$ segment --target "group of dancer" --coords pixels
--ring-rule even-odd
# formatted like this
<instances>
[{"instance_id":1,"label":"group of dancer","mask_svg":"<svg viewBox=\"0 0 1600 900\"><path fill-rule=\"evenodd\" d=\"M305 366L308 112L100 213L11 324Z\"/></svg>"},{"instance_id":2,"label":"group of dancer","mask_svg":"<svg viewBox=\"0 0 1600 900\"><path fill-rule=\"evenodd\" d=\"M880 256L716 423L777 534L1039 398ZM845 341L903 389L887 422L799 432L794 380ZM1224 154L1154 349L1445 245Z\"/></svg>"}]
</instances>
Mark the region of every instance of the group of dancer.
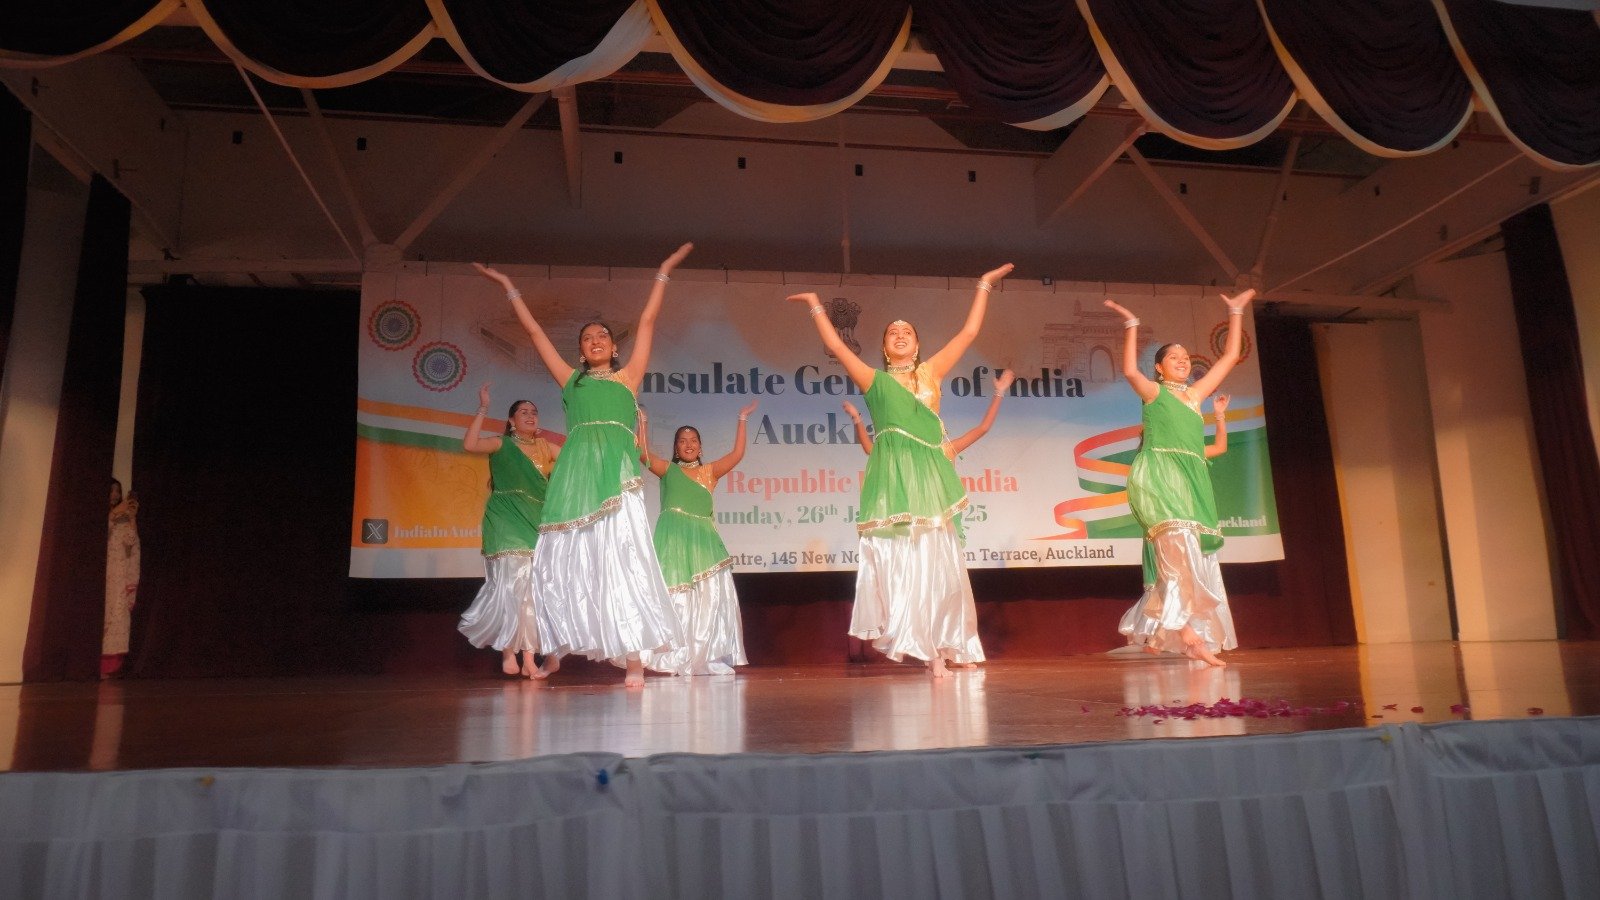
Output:
<instances>
[{"instance_id":1,"label":"group of dancer","mask_svg":"<svg viewBox=\"0 0 1600 900\"><path fill-rule=\"evenodd\" d=\"M645 669L681 675L726 674L746 661L730 556L715 528L712 501L715 484L742 460L753 403L740 410L734 447L716 461L704 461L699 431L688 424L676 430L668 459L651 452L647 417L636 402L670 275L693 248L686 243L661 264L635 331L633 350L624 365L610 328L592 321L579 331L579 366L567 364L505 274L476 263L478 272L500 284L545 367L562 387L568 439L558 448L540 435L538 410L530 400L511 404L502 436L482 436L491 398L486 384L463 443L466 451L488 455L492 489L482 522L487 581L459 623L473 645L499 649L505 673L543 679L559 669L561 657L575 653L624 668L626 685L643 685ZM964 325L938 352L924 358L916 328L898 319L884 330L882 370L866 363L840 338L815 292L787 297L806 308L823 344L863 395L873 425L870 434L855 407L845 404L868 456L856 525L860 549L850 633L892 659L919 658L936 678L985 660L963 549L962 513L968 498L951 460L990 429L1012 375L999 374L989 409L979 426L951 441L939 415L941 383L981 332L991 293L1014 268L1007 263L979 278ZM1144 533L1144 595L1122 620L1121 632L1151 653L1175 652L1215 665L1237 643L1216 556L1222 542L1206 458L1225 450L1225 396L1215 402L1218 442L1207 447L1201 403L1215 392L1240 357L1243 312L1254 291L1223 299L1230 314L1224 354L1191 385L1190 357L1177 343L1157 350L1153 380L1137 368L1137 317L1107 299L1125 319L1123 374L1143 402L1144 439L1128 477L1129 504ZM641 464L660 480L661 514L651 530L642 499Z\"/></svg>"}]
</instances>

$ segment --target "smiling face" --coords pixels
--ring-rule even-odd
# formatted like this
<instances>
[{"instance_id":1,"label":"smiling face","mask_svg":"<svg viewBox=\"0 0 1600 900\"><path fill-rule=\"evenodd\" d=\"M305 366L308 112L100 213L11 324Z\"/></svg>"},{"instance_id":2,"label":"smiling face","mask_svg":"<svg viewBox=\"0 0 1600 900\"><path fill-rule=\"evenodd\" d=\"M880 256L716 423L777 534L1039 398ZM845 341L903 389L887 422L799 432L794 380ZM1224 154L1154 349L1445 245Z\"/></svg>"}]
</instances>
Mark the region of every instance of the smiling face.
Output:
<instances>
[{"instance_id":1,"label":"smiling face","mask_svg":"<svg viewBox=\"0 0 1600 900\"><path fill-rule=\"evenodd\" d=\"M695 462L700 460L701 452L701 440L698 431L692 426L682 426L675 432L674 443L674 460L685 462Z\"/></svg>"},{"instance_id":2,"label":"smiling face","mask_svg":"<svg viewBox=\"0 0 1600 900\"><path fill-rule=\"evenodd\" d=\"M1186 384L1191 373L1191 361L1188 352L1181 344L1166 344L1158 350L1156 360L1156 374L1163 380Z\"/></svg>"},{"instance_id":3,"label":"smiling face","mask_svg":"<svg viewBox=\"0 0 1600 900\"><path fill-rule=\"evenodd\" d=\"M609 328L601 323L590 323L583 328L579 335L580 352L584 360L592 368L605 368L612 365L616 346Z\"/></svg>"},{"instance_id":4,"label":"smiling face","mask_svg":"<svg viewBox=\"0 0 1600 900\"><path fill-rule=\"evenodd\" d=\"M510 430L524 437L532 437L538 434L538 409L531 401L521 400L512 405L508 418L508 425Z\"/></svg>"},{"instance_id":5,"label":"smiling face","mask_svg":"<svg viewBox=\"0 0 1600 900\"><path fill-rule=\"evenodd\" d=\"M883 341L883 350L886 361L891 365L905 365L913 362L919 350L919 343L915 329L908 323L897 319L886 328Z\"/></svg>"}]
</instances>

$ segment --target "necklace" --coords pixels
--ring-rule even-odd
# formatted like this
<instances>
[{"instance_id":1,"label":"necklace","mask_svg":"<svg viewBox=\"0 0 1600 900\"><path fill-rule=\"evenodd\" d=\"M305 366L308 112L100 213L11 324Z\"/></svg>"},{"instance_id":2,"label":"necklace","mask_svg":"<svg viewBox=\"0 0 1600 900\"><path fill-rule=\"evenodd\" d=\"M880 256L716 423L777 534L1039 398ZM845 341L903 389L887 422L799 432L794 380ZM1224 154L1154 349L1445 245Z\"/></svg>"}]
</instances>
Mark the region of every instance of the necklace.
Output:
<instances>
[{"instance_id":1,"label":"necklace","mask_svg":"<svg viewBox=\"0 0 1600 900\"><path fill-rule=\"evenodd\" d=\"M542 432L535 432L534 438L524 438L519 434L514 431L509 434L517 444L529 446L533 446L538 444L542 438Z\"/></svg>"},{"instance_id":2,"label":"necklace","mask_svg":"<svg viewBox=\"0 0 1600 900\"><path fill-rule=\"evenodd\" d=\"M604 370L594 369L588 369L587 376L601 380L613 380L617 375L616 370L608 368Z\"/></svg>"},{"instance_id":3,"label":"necklace","mask_svg":"<svg viewBox=\"0 0 1600 900\"><path fill-rule=\"evenodd\" d=\"M682 468L687 469L692 469L700 467L703 461L697 459L692 461L684 461L680 460L677 464Z\"/></svg>"},{"instance_id":4,"label":"necklace","mask_svg":"<svg viewBox=\"0 0 1600 900\"><path fill-rule=\"evenodd\" d=\"M1172 389L1187 392L1189 388L1188 383L1174 382L1162 379L1160 383Z\"/></svg>"},{"instance_id":5,"label":"necklace","mask_svg":"<svg viewBox=\"0 0 1600 900\"><path fill-rule=\"evenodd\" d=\"M886 365L885 371L893 375L905 374L913 372L916 368L915 364L906 364L902 365Z\"/></svg>"}]
</instances>

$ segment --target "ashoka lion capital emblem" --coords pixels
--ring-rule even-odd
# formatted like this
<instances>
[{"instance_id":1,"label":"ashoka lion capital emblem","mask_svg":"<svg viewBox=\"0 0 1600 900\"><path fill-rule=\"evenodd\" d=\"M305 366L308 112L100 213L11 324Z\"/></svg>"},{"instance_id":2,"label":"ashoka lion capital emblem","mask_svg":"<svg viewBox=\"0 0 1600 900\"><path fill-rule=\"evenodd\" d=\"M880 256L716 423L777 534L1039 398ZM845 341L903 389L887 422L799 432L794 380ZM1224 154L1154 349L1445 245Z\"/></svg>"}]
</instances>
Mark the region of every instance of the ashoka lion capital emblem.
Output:
<instances>
[{"instance_id":1,"label":"ashoka lion capital emblem","mask_svg":"<svg viewBox=\"0 0 1600 900\"><path fill-rule=\"evenodd\" d=\"M861 346L854 336L854 329L858 323L861 311L860 305L844 297L834 297L825 304L826 313L830 322L845 345L856 355L861 354Z\"/></svg>"}]
</instances>

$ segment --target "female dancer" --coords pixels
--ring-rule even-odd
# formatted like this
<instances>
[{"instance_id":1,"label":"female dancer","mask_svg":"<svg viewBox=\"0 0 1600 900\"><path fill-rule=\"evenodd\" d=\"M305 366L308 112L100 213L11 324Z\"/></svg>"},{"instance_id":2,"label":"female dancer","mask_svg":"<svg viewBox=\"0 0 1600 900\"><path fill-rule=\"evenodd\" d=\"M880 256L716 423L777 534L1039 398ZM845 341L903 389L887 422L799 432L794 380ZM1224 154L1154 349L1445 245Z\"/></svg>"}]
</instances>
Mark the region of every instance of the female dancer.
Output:
<instances>
[{"instance_id":1,"label":"female dancer","mask_svg":"<svg viewBox=\"0 0 1600 900\"><path fill-rule=\"evenodd\" d=\"M758 406L754 401L740 410L733 449L715 462L703 463L700 433L688 424L676 429L671 462L655 456L649 451L647 414L640 409L639 446L643 463L660 479L661 509L654 533L654 546L685 637L685 645L669 654L653 654L645 661L652 668L682 675L730 674L735 666L746 664L738 599L731 577L732 559L715 527L712 498L716 481L737 466L745 452L747 418Z\"/></svg>"},{"instance_id":2,"label":"female dancer","mask_svg":"<svg viewBox=\"0 0 1600 900\"><path fill-rule=\"evenodd\" d=\"M641 653L672 650L682 645L681 630L656 560L644 506L634 426L637 418L636 392L648 363L656 320L671 272L693 248L686 243L661 264L637 327L635 348L626 365L620 365L611 329L599 322L585 325L578 334L582 368L574 368L561 357L506 275L477 264L477 269L501 285L544 364L560 384L569 427L563 462L551 479L532 572L546 673L557 671L561 654L578 653L626 668L625 684L632 687L645 684Z\"/></svg>"},{"instance_id":3,"label":"female dancer","mask_svg":"<svg viewBox=\"0 0 1600 900\"><path fill-rule=\"evenodd\" d=\"M824 345L864 394L877 434L868 462L857 520L860 557L850 635L872 642L878 650L897 662L907 654L926 661L932 676L945 676L947 661L965 665L985 659L977 632L975 607L963 559L960 514L968 499L944 448L946 437L938 412L942 379L979 334L991 289L1013 269L1009 263L984 275L977 285L967 320L960 332L933 356L923 361L914 327L897 319L885 331L883 349L886 370L875 370L857 357L839 337L815 293L794 294L787 299L807 305Z\"/></svg>"},{"instance_id":4,"label":"female dancer","mask_svg":"<svg viewBox=\"0 0 1600 900\"><path fill-rule=\"evenodd\" d=\"M1014 373L1008 369L1001 372L995 381L994 392L984 416L978 425L954 439L946 441L943 448L946 456L952 461L991 429L1006 391L1014 379ZM872 437L859 412L850 401L843 401L842 406L853 421L857 438L864 452L870 455L873 447Z\"/></svg>"},{"instance_id":5,"label":"female dancer","mask_svg":"<svg viewBox=\"0 0 1600 900\"><path fill-rule=\"evenodd\" d=\"M502 652L502 667L504 674L546 677L533 660L539 646L532 575L532 563L550 475L560 450L541 435L537 406L526 399L512 403L502 436L484 437L480 434L490 405L490 384L480 387L478 410L462 441L466 452L489 456L491 494L485 506L482 522L482 550L486 563L486 581L457 627L475 647L491 646ZM519 669L517 652L523 653Z\"/></svg>"},{"instance_id":6,"label":"female dancer","mask_svg":"<svg viewBox=\"0 0 1600 900\"><path fill-rule=\"evenodd\" d=\"M1240 358L1243 313L1256 291L1247 290L1232 297L1222 296L1230 315L1224 353L1203 377L1190 386L1190 356L1180 344L1165 344L1155 352L1155 382L1138 370L1137 329L1140 323L1128 310L1107 298L1104 305L1125 317L1123 374L1143 402L1143 440L1127 477L1129 504L1143 531L1154 566L1153 587L1124 619L1122 627L1130 642L1160 651L1180 652L1214 666L1226 665L1216 654L1238 646L1216 555L1223 543L1212 487L1204 456L1204 422L1200 406L1218 387Z\"/></svg>"}]
</instances>

